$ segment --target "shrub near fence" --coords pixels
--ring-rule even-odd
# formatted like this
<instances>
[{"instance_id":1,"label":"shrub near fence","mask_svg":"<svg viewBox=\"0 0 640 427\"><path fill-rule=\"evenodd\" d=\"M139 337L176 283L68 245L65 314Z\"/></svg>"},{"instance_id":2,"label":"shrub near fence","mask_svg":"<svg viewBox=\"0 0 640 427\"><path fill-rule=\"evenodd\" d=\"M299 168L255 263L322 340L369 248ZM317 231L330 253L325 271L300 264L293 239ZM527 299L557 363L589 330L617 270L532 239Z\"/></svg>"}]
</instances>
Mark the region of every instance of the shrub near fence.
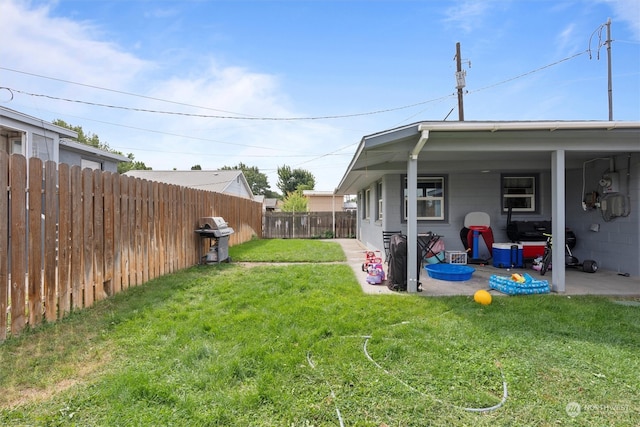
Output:
<instances>
[{"instance_id":1,"label":"shrub near fence","mask_svg":"<svg viewBox=\"0 0 640 427\"><path fill-rule=\"evenodd\" d=\"M262 205L249 199L144 180L131 177L56 163L33 158L28 161L21 155L0 152L0 189L7 192L0 196L0 341L6 339L7 333L18 334L28 325L35 326L45 320L52 321L63 317L71 311L92 306L96 301L165 274L199 263L205 241L195 232L200 216L222 216L236 232L229 239L229 245L245 242L255 236L261 237Z\"/></svg>"}]
</instances>

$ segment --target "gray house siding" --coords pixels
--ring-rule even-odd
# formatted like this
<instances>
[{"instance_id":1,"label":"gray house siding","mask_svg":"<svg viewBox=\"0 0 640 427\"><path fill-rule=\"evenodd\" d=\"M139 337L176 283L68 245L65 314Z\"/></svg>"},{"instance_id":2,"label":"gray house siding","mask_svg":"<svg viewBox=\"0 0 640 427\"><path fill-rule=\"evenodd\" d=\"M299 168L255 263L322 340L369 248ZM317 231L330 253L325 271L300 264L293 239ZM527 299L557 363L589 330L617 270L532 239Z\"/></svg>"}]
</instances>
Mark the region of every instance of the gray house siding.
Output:
<instances>
[{"instance_id":1,"label":"gray house siding","mask_svg":"<svg viewBox=\"0 0 640 427\"><path fill-rule=\"evenodd\" d=\"M68 138L77 138L77 132L67 129L28 115L0 106L0 149L12 153L21 154L27 158L37 157L44 161L52 161L65 164L83 166L83 159L99 163L103 171L117 172L117 166L119 162L129 162L128 158L118 154L105 151L73 141Z\"/></svg>"},{"instance_id":2,"label":"gray house siding","mask_svg":"<svg viewBox=\"0 0 640 427\"><path fill-rule=\"evenodd\" d=\"M249 197L252 195L246 191L247 189L241 179L239 174L231 181L229 183L225 191L230 194L236 194L241 195L245 197Z\"/></svg>"},{"instance_id":3,"label":"gray house siding","mask_svg":"<svg viewBox=\"0 0 640 427\"><path fill-rule=\"evenodd\" d=\"M629 273L633 276L640 276L640 222L639 218L640 204L638 197L640 193L640 157L635 155L631 160L630 190L632 215L617 218L608 222L603 220L600 209L583 211L581 204L582 198L582 168L566 170L566 226L576 234L577 244L572 253L581 260L594 258L603 269ZM510 242L506 232L507 214L501 211L501 174L512 170L484 173L429 173L419 170L419 175L446 176L446 217L444 221L418 221L418 233L430 231L442 236L447 250L464 251L459 235L466 214L475 210L489 213L495 242ZM377 221L373 216L377 202L375 181L369 188L371 192L370 206L371 218L367 220L359 213L359 240L370 249L383 250L382 230L400 230L406 234L407 226L402 217L404 176L400 174L383 176L383 220ZM549 171L529 171L517 171L517 173L538 173L539 213L513 213L513 220L551 220L551 175ZM608 161L594 164L586 173L585 187L586 191L598 188L598 180L609 167ZM616 156L615 167L620 175L620 192L626 194L627 156ZM484 244L480 244L480 256L489 256ZM592 224L598 224L599 232L590 231ZM359 197L363 201L364 188Z\"/></svg>"},{"instance_id":4,"label":"gray house siding","mask_svg":"<svg viewBox=\"0 0 640 427\"><path fill-rule=\"evenodd\" d=\"M625 194L630 193L631 204L630 208L631 214L626 217L618 217L610 221L605 221L599 209L590 209L584 212L580 204L582 189L582 169L574 169L567 172L567 191L566 218L567 226L575 232L578 241L572 253L581 260L588 259L595 259L601 268L622 273L628 273L634 276L640 275L640 201L638 196L640 192L640 155L632 155L630 163L627 155L614 157L614 166L620 177L620 193ZM586 168L585 191L598 189L598 180L610 168L609 161L599 161ZM631 185L627 186L627 172L631 172L628 180ZM591 231L592 225L599 231ZM631 166L629 171L628 162Z\"/></svg>"},{"instance_id":5,"label":"gray house siding","mask_svg":"<svg viewBox=\"0 0 640 427\"><path fill-rule=\"evenodd\" d=\"M77 165L81 166L83 160L87 160L95 162L100 163L102 166L101 170L114 173L117 173L117 168L118 164L116 161L112 160L105 161L105 159L96 156L92 156L91 153L86 153L82 154L78 152L74 152L66 150L61 146L59 153L59 163L62 163L70 165Z\"/></svg>"},{"instance_id":6,"label":"gray house siding","mask_svg":"<svg viewBox=\"0 0 640 427\"><path fill-rule=\"evenodd\" d=\"M458 235L463 226L465 215L470 212L481 211L488 213L491 218L492 231L496 242L509 242L506 232L507 215L501 212L500 180L501 174L497 173L466 173L430 174L446 177L445 221L418 221L418 233L432 232L442 236L447 250L465 250ZM382 248L382 230L402 230L405 234L407 229L406 224L402 217L404 204L403 195L404 180L402 175L386 175L383 180L383 187L387 190L383 197L384 211L384 221L375 223L363 221L362 233L363 241L368 246L374 248ZM539 184L542 188L540 196L540 214L514 215L514 219L521 220L533 220L548 219L550 215L550 173L540 173ZM481 244L480 250L482 255L489 255ZM421 171L419 175L431 175Z\"/></svg>"},{"instance_id":7,"label":"gray house siding","mask_svg":"<svg viewBox=\"0 0 640 427\"><path fill-rule=\"evenodd\" d=\"M600 121L495 121L461 122L429 121L415 123L363 136L335 194L359 193L374 182L383 180L391 196L385 199L385 209L396 203L398 210L394 218L388 210L383 221L363 223L358 235L369 246L381 248L382 230L401 229L411 242L407 254L410 264L418 261L418 252L414 246L420 232L431 231L443 235L449 250L463 247L458 234L465 214L470 211L486 211L491 217L496 242L509 242L506 233L506 213L500 208L504 190L511 200L528 209L528 217L514 211L514 220L532 219L553 220L551 230L557 240L552 263L564 267L563 241L565 237L565 227L570 227L578 236L577 256L583 259L596 259L602 268L640 276L640 253L638 216L640 204L638 161L640 157L640 122ZM594 191L603 192L585 181L598 182L602 177L600 170L593 176L587 174L583 184L582 170L607 167L595 160L602 158L615 159L615 170L621 172L630 153L631 161L629 190L619 189L618 196L609 197L608 215L582 208L582 198ZM405 173L412 185L418 185L418 191L409 191L410 208L408 222L404 222L399 213L403 207L402 185L393 185L393 180L401 182ZM531 202L531 182L512 180L507 184L500 173L537 172L535 207ZM566 280L565 268L554 268L551 275L552 290L564 293ZM408 266L407 279L409 292L415 292L417 280L414 269ZM444 187L436 181L422 181L419 176L425 174L448 177ZM420 211L430 210L433 217L445 217L442 221L420 221ZM606 224L593 223L599 214ZM630 216L620 215L628 206L631 212ZM428 193L435 198L430 201L421 197ZM439 203L448 203L445 210L439 210ZM629 191L630 203L626 203L625 191ZM446 190L441 198L439 188Z\"/></svg>"}]
</instances>

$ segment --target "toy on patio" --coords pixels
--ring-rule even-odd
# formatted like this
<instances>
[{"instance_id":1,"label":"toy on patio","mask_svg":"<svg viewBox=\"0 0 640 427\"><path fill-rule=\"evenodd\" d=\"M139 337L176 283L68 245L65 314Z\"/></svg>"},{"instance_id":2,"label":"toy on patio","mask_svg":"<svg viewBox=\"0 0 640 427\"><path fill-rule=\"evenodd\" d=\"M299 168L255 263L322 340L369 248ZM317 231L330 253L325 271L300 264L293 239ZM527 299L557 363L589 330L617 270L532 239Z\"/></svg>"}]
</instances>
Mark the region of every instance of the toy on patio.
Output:
<instances>
[{"instance_id":1,"label":"toy on patio","mask_svg":"<svg viewBox=\"0 0 640 427\"><path fill-rule=\"evenodd\" d=\"M424 267L429 277L440 280L447 281L465 281L470 280L475 270L475 268L465 265L447 264L442 263L440 264L428 264Z\"/></svg>"},{"instance_id":2,"label":"toy on patio","mask_svg":"<svg viewBox=\"0 0 640 427\"><path fill-rule=\"evenodd\" d=\"M505 276L491 275L489 279L489 284L490 288L509 295L541 294L550 293L550 288L548 281L535 279L527 273L520 274L516 273L509 276Z\"/></svg>"},{"instance_id":3,"label":"toy on patio","mask_svg":"<svg viewBox=\"0 0 640 427\"><path fill-rule=\"evenodd\" d=\"M467 261L471 264L488 264L489 260L492 256L492 251L494 239L492 230L490 226L490 216L484 212L470 212L465 216L463 229L461 230L460 235L463 245L467 251L471 251L471 258ZM489 252L489 259L481 258L479 254L479 238L482 237Z\"/></svg>"},{"instance_id":4,"label":"toy on patio","mask_svg":"<svg viewBox=\"0 0 640 427\"><path fill-rule=\"evenodd\" d=\"M385 274L382 263L380 262L378 263L373 263L369 265L367 269L367 273L366 282L370 284L381 284L385 279Z\"/></svg>"},{"instance_id":5,"label":"toy on patio","mask_svg":"<svg viewBox=\"0 0 640 427\"><path fill-rule=\"evenodd\" d=\"M445 246L441 236L431 232L427 233L419 233L417 237L417 241L419 253L419 257L429 264L435 264L445 262Z\"/></svg>"},{"instance_id":6,"label":"toy on patio","mask_svg":"<svg viewBox=\"0 0 640 427\"><path fill-rule=\"evenodd\" d=\"M575 237L571 240L566 239L565 246L565 267L576 267L587 273L595 273L598 269L598 263L594 260L586 260L582 263L580 263L577 257L573 256L571 249L575 244ZM539 263L534 263L533 268L540 271L540 275L544 275L547 271L551 269L552 253L552 234L544 233L547 239L543 256Z\"/></svg>"},{"instance_id":7,"label":"toy on patio","mask_svg":"<svg viewBox=\"0 0 640 427\"><path fill-rule=\"evenodd\" d=\"M367 272L366 282L370 284L378 284L382 283L385 279L385 273L383 268L381 255L380 251L366 251L365 254L366 259L362 266L362 270Z\"/></svg>"},{"instance_id":8,"label":"toy on patio","mask_svg":"<svg viewBox=\"0 0 640 427\"><path fill-rule=\"evenodd\" d=\"M362 265L362 271L363 271L367 272L370 266L373 265L378 264L382 264L382 260L381 253L379 250L372 251L374 250L367 250L365 253L365 261Z\"/></svg>"}]
</instances>

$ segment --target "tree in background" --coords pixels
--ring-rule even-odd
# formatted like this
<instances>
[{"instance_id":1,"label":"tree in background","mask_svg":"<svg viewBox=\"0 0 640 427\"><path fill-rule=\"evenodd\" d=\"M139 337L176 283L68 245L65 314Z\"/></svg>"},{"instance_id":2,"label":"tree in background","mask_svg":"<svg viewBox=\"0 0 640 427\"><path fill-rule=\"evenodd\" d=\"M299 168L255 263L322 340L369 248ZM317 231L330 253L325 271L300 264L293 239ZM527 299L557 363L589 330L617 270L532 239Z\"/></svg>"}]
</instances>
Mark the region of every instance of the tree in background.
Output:
<instances>
[{"instance_id":1,"label":"tree in background","mask_svg":"<svg viewBox=\"0 0 640 427\"><path fill-rule=\"evenodd\" d=\"M286 194L288 199L289 194L299 190L302 197L302 190L313 190L315 186L315 178L311 172L303 169L291 169L289 166L285 165L277 168L277 172L279 178L277 186L282 192L282 194Z\"/></svg>"},{"instance_id":2,"label":"tree in background","mask_svg":"<svg viewBox=\"0 0 640 427\"><path fill-rule=\"evenodd\" d=\"M134 153L130 153L126 156L130 159L130 162L122 162L118 163L117 170L120 175L131 170L152 170L152 168L146 166L143 162L139 161L134 161Z\"/></svg>"},{"instance_id":3,"label":"tree in background","mask_svg":"<svg viewBox=\"0 0 640 427\"><path fill-rule=\"evenodd\" d=\"M100 141L98 135L91 133L85 133L81 126L73 126L60 119L56 119L52 123L58 126L75 131L78 135L77 142L97 148L102 150L121 155L125 155L124 154L116 150L110 148L108 144L105 142ZM134 156L132 152L127 155L131 162L120 162L117 167L118 173L121 174L131 170L150 170L153 168L145 166L144 162L138 161L134 161Z\"/></svg>"},{"instance_id":4,"label":"tree in background","mask_svg":"<svg viewBox=\"0 0 640 427\"><path fill-rule=\"evenodd\" d=\"M281 211L286 212L306 212L308 207L307 203L308 201L306 197L304 197L302 190L298 190L288 193L281 206Z\"/></svg>"},{"instance_id":5,"label":"tree in background","mask_svg":"<svg viewBox=\"0 0 640 427\"><path fill-rule=\"evenodd\" d=\"M192 165L191 170L202 170L202 167L198 164L193 166Z\"/></svg>"},{"instance_id":6,"label":"tree in background","mask_svg":"<svg viewBox=\"0 0 640 427\"><path fill-rule=\"evenodd\" d=\"M258 168L254 166L250 167L241 162L237 165L232 167L223 165L222 170L241 170L243 173L254 195L263 195L268 198L279 198L278 194L270 190L270 186L266 174L260 172Z\"/></svg>"},{"instance_id":7,"label":"tree in background","mask_svg":"<svg viewBox=\"0 0 640 427\"><path fill-rule=\"evenodd\" d=\"M89 132L85 133L82 126L75 126L71 125L60 119L55 119L52 123L57 126L58 126L75 131L78 134L77 141L83 144L87 145L107 151L112 152L117 152L110 148L106 142L101 142L98 135Z\"/></svg>"}]
</instances>

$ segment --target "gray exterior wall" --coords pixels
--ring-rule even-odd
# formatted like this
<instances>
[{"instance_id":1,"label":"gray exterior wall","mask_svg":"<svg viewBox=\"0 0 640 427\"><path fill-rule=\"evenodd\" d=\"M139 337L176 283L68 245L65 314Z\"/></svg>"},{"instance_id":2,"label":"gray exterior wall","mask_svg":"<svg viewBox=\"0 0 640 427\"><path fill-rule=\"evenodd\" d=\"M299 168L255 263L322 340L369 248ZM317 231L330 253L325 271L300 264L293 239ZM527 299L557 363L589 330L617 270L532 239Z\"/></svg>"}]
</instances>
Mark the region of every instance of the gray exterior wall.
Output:
<instances>
[{"instance_id":1,"label":"gray exterior wall","mask_svg":"<svg viewBox=\"0 0 640 427\"><path fill-rule=\"evenodd\" d=\"M629 273L633 276L640 276L640 157L632 157L630 178L631 214L627 217L620 217L608 222L604 221L598 209L583 211L581 204L582 198L582 168L568 170L566 174L566 225L576 233L577 244L573 252L580 260L593 259L604 269ZM418 233L430 231L442 236L447 250L464 251L459 235L466 214L473 211L487 212L491 218L491 224L495 243L511 241L506 234L507 214L501 211L501 172L514 172L513 170L484 173L433 173L433 176L446 176L446 221L418 221ZM406 234L407 226L402 217L404 175L394 174L383 176L383 220L379 221L374 218L377 202L375 182L371 183L370 220L363 219L361 207L358 213L358 239L370 249L383 250L382 230L401 230ZM516 171L520 173L534 172L539 174L539 213L531 214L513 213L513 220L551 220L551 176L549 171ZM598 190L598 182L609 166L609 162L602 161L586 167L585 191ZM620 173L621 191L626 194L627 155L615 157L615 169ZM480 255L488 258L488 252L481 242ZM589 231L592 224L599 224L599 232ZM362 200L363 189L358 196L359 207ZM424 171L419 171L419 175L429 175Z\"/></svg>"},{"instance_id":2,"label":"gray exterior wall","mask_svg":"<svg viewBox=\"0 0 640 427\"><path fill-rule=\"evenodd\" d=\"M72 166L75 165L81 166L82 159L94 161L102 164L102 170L110 172L117 173L117 167L118 163L114 161L106 159L103 157L98 156L94 156L90 153L81 153L73 151L65 150L63 146L60 146L59 155L59 163L67 164Z\"/></svg>"},{"instance_id":3,"label":"gray exterior wall","mask_svg":"<svg viewBox=\"0 0 640 427\"><path fill-rule=\"evenodd\" d=\"M590 209L585 212L580 204L582 188L582 169L567 171L567 184L566 225L576 233L577 243L572 253L580 260L589 259L596 260L601 268L634 276L640 276L640 155L632 156L629 162L628 155L614 157L614 167L620 177L620 193L630 194L630 215L626 217L619 217L609 221L605 221L599 209ZM610 167L609 161L597 161L585 166L585 190L590 191L598 189L598 181ZM592 224L597 227L598 231L591 231ZM627 171L630 172L628 186L627 184ZM629 171L628 163L632 166Z\"/></svg>"},{"instance_id":4,"label":"gray exterior wall","mask_svg":"<svg viewBox=\"0 0 640 427\"><path fill-rule=\"evenodd\" d=\"M226 187L225 192L229 194L232 194L247 198L251 198L252 194L248 191L241 179L239 174L234 180L230 182L228 186Z\"/></svg>"}]
</instances>

